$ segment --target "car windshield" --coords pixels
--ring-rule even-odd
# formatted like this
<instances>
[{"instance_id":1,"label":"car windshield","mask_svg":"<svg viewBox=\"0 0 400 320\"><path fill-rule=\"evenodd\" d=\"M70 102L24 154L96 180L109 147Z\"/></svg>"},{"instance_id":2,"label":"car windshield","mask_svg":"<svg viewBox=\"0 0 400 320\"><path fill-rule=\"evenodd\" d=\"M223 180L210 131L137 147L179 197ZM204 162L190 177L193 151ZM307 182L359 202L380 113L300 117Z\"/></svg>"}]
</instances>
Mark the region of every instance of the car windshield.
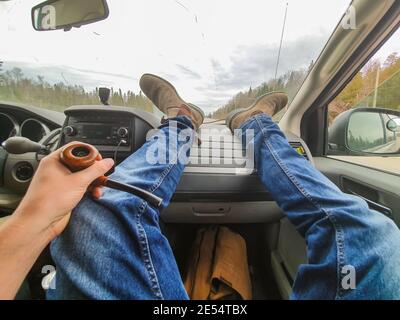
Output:
<instances>
[{"instance_id":1,"label":"car windshield","mask_svg":"<svg viewBox=\"0 0 400 320\"><path fill-rule=\"evenodd\" d=\"M139 78L144 73L154 73L172 82L185 100L201 107L209 117L222 118L233 109L250 105L259 95L274 90L283 90L287 92L291 101L300 87L312 64L317 58L332 32L349 5L349 0L324 1L318 0L297 0L281 1L249 0L243 1L217 0L108 0L110 16L105 20L65 32L61 30L42 32L33 30L31 19L31 8L41 2L37 0L12 0L0 2L0 100L25 104L60 111L72 105L99 104L98 87L112 88L110 104L140 108L155 113L156 109L139 90Z\"/></svg>"}]
</instances>

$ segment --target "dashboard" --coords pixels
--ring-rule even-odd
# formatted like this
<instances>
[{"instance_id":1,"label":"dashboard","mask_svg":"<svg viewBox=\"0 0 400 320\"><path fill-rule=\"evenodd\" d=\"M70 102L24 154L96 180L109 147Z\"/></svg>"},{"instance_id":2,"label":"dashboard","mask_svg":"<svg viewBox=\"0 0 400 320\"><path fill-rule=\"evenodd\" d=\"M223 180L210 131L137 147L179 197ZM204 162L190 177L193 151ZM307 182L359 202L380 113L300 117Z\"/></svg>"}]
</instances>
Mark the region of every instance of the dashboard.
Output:
<instances>
[{"instance_id":1,"label":"dashboard","mask_svg":"<svg viewBox=\"0 0 400 320\"><path fill-rule=\"evenodd\" d=\"M259 180L256 169L252 165L252 160L242 147L242 143L224 125L212 124L203 124L199 133L202 144L191 147L190 160L170 204L161 214L161 218L168 223L266 223L279 220L282 216L281 211ZM104 157L116 158L118 164L138 149L145 143L148 132L160 126L160 119L152 114L133 108L96 105L71 107L65 110L64 114L34 109L0 106L1 139L5 139L10 136L21 135L38 142L49 144L51 151L72 141L80 141L94 145ZM38 165L38 159L35 153L1 156L4 151L0 147L0 166L3 167L2 190L23 196ZM285 133L293 148L312 163L313 159L304 141L289 133Z\"/></svg>"},{"instance_id":2,"label":"dashboard","mask_svg":"<svg viewBox=\"0 0 400 320\"><path fill-rule=\"evenodd\" d=\"M33 141L38 142L42 140L50 131L49 127L45 124L39 120L32 118L27 118L21 123L14 117L5 113L0 113L0 144L6 140L11 137L18 136L25 137Z\"/></svg>"},{"instance_id":3,"label":"dashboard","mask_svg":"<svg viewBox=\"0 0 400 320\"><path fill-rule=\"evenodd\" d=\"M205 124L200 128L199 135L202 142L199 146L191 147L190 161L186 168L170 204L161 214L163 220L168 223L203 223L207 224L220 223L269 223L278 221L283 217L282 212L259 179L254 163L251 150L245 150L242 146L242 142L224 125ZM285 133L292 147L301 155L313 164L313 158L307 146L303 140L293 134Z\"/></svg>"},{"instance_id":4,"label":"dashboard","mask_svg":"<svg viewBox=\"0 0 400 320\"><path fill-rule=\"evenodd\" d=\"M0 104L0 144L10 137L17 136L25 137L35 142L39 142L48 135L51 131L61 127L65 118L63 114L58 112L31 107L24 106Z\"/></svg>"},{"instance_id":5,"label":"dashboard","mask_svg":"<svg viewBox=\"0 0 400 320\"><path fill-rule=\"evenodd\" d=\"M10 137L19 136L25 137L36 142L43 143L52 144L54 149L57 144L58 134L65 120L65 115L59 112L27 106L8 103L0 103L0 143L6 140ZM38 162L34 153L19 155L7 154L3 148L0 148L0 200L1 204L0 211L7 211L12 210L26 191L37 167Z\"/></svg>"},{"instance_id":6,"label":"dashboard","mask_svg":"<svg viewBox=\"0 0 400 320\"><path fill-rule=\"evenodd\" d=\"M199 133L201 144L192 146L188 164L170 204L161 214L163 221L169 223L261 223L277 221L282 217L281 211L268 192L261 183L249 154L243 149L242 144L230 131L225 125L205 124L200 129ZM65 111L66 119L61 136L60 145L73 141L80 141L94 145L102 153L103 157L112 157L117 155L117 162L122 161L145 143L148 131L159 126L161 120L148 113L137 110L118 107L100 106L79 106L70 108ZM293 148L307 159L312 162L312 157L305 143L299 138L290 134L286 134Z\"/></svg>"}]
</instances>

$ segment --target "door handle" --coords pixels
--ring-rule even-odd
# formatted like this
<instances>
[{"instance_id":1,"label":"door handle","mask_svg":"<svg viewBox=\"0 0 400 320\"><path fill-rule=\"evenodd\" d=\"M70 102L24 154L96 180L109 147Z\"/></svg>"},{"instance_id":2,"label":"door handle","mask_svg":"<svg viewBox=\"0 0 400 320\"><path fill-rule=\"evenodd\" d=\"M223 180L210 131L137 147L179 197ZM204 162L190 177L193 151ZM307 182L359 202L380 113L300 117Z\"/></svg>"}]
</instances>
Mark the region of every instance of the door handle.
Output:
<instances>
[{"instance_id":1,"label":"door handle","mask_svg":"<svg viewBox=\"0 0 400 320\"><path fill-rule=\"evenodd\" d=\"M392 218L392 210L389 208L371 200L364 197L353 191L349 189L348 190L349 192L354 195L362 199L367 202L367 203L371 210L372 209L382 213L387 216L387 217Z\"/></svg>"}]
</instances>

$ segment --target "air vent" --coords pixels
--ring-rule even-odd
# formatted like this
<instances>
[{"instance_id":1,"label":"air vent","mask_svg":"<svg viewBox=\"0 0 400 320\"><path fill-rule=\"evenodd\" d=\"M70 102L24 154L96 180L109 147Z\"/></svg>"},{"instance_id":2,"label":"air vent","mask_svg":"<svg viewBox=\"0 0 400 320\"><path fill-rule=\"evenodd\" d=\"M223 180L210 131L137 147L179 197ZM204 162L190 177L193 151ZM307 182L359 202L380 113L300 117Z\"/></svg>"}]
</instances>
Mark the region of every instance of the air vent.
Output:
<instances>
[{"instance_id":1,"label":"air vent","mask_svg":"<svg viewBox=\"0 0 400 320\"><path fill-rule=\"evenodd\" d=\"M225 173L246 174L250 174L254 172L253 163L246 154L239 139L231 133L231 132L227 127L219 125L205 125L200 129L199 134L201 142L199 146L195 144L191 149L190 158L190 162L186 169L186 172L193 172L197 173L201 172L212 173Z\"/></svg>"},{"instance_id":2,"label":"air vent","mask_svg":"<svg viewBox=\"0 0 400 320\"><path fill-rule=\"evenodd\" d=\"M32 165L30 163L26 162L19 162L14 168L14 172L13 172L17 180L22 182L26 182L32 179L32 178L34 174L34 169Z\"/></svg>"}]
</instances>

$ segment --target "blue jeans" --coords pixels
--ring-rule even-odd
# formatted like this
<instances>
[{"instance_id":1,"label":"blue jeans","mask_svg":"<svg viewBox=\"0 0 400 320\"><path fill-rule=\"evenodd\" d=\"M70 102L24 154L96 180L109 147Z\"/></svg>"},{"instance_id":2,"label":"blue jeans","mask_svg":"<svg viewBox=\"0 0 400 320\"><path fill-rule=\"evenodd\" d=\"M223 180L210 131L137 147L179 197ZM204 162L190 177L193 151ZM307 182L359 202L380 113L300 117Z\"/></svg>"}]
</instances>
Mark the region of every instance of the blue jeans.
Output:
<instances>
[{"instance_id":1,"label":"blue jeans","mask_svg":"<svg viewBox=\"0 0 400 320\"><path fill-rule=\"evenodd\" d=\"M400 299L400 233L396 225L382 214L369 209L364 201L356 197L342 193L339 189L292 148L276 124L267 115L257 115L243 124L242 129L254 129L255 164L262 182L288 218L305 238L308 246L308 264L300 266L293 288L292 299ZM141 199L126 193L105 189L103 199L96 201L86 196L73 212L70 223L64 233L52 243L51 252L57 268L56 289L48 291L48 298L57 299L92 298L97 299L188 299L169 242L161 232L159 226L159 210L150 206ZM178 184L185 165L178 161L167 164L149 164L146 160L146 152L158 144L158 138L153 138L116 168L111 178L147 189L164 199L162 207L167 206ZM167 132L171 123L177 124L177 132L167 134L168 140L177 142L178 149L186 143L177 137L182 129L191 130L191 123L187 117L178 117L161 126L159 132ZM165 151L171 159L177 156L169 151L160 144L159 151ZM355 290L351 278L355 274Z\"/></svg>"}]
</instances>

